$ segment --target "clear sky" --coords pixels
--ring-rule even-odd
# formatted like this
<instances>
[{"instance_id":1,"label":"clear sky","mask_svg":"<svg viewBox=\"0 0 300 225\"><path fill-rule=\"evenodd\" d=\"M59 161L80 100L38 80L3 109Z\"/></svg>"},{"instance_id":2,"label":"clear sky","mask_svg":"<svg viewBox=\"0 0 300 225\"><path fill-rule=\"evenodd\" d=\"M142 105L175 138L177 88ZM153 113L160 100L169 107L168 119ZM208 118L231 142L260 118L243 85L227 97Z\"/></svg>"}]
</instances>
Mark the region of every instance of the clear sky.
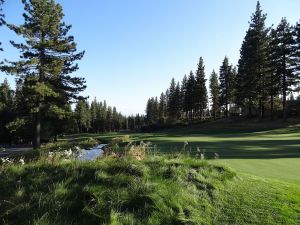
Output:
<instances>
[{"instance_id":1,"label":"clear sky","mask_svg":"<svg viewBox=\"0 0 300 225\"><path fill-rule=\"evenodd\" d=\"M86 54L83 60L79 63L81 69L75 74L86 78L88 87L84 94L90 96L91 101L95 96L99 100L106 99L109 105L116 106L118 110L127 115L133 113L144 113L146 102L149 97L160 95L168 87L172 77L181 81L184 74L188 74L190 70L195 71L200 55L204 58L207 78L214 68L217 72L225 54L229 57L231 63L236 64L238 60L240 47L247 28L251 15L255 10L256 0L125 0L57 0L62 4L65 14L65 23L74 25L70 32L74 36L80 50L86 50ZM286 17L291 24L295 24L300 18L300 0L260 0L262 7L267 14L267 25L277 25L282 17ZM8 22L19 24L23 22L21 0L6 0L4 10ZM2 27L0 31L0 36L5 52L0 53L0 57L12 60L18 58L18 52L10 47L8 40L19 40L12 32ZM0 82L6 75L0 74ZM13 84L14 80L11 76L8 80Z\"/></svg>"}]
</instances>

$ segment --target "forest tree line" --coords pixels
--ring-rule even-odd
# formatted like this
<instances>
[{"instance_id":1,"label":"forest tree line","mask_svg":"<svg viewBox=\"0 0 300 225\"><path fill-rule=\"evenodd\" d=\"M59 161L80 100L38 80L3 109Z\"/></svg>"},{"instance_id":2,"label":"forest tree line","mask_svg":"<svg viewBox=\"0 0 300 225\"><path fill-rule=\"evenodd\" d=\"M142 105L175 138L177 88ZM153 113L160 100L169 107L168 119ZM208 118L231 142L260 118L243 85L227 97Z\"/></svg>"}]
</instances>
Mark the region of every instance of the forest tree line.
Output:
<instances>
[{"instance_id":1,"label":"forest tree line","mask_svg":"<svg viewBox=\"0 0 300 225\"><path fill-rule=\"evenodd\" d=\"M24 22L20 25L12 24L5 20L5 16L2 12L2 6L5 1L0 0L0 26L7 28L18 36L18 42L10 40L11 45L20 52L15 62L7 59L1 61L0 70L8 75L14 75L16 83L15 91L11 89L7 80L0 84L0 143L12 144L13 143L32 144L34 148L39 148L42 141L46 141L57 138L59 134L82 132L107 132L140 127L144 117L139 115L126 117L117 111L115 107L107 106L105 101L101 102L93 101L90 105L85 97L80 94L86 89L86 82L84 78L72 75L79 69L78 62L84 57L85 51L77 51L77 44L74 37L68 34L72 26L64 23L64 13L61 5L52 0L26 0L22 1L24 9L23 14ZM4 51L5 56L5 49L0 48L0 51ZM71 109L74 104L76 109Z\"/></svg>"},{"instance_id":2,"label":"forest tree line","mask_svg":"<svg viewBox=\"0 0 300 225\"><path fill-rule=\"evenodd\" d=\"M159 127L169 124L177 123L181 121L187 122L196 121L234 116L258 117L262 118L269 117L280 117L285 120L288 116L300 115L300 100L298 95L296 100L294 94L299 93L300 69L300 22L293 26L284 17L276 27L267 27L265 23L267 15L262 12L260 3L257 2L256 10L252 17L240 50L240 58L237 66L233 66L229 61L228 57L225 57L219 69L219 75L214 69L209 78L209 88L206 87L205 68L204 62L201 56L195 74L192 70L187 77L185 74L181 82L176 82L174 78L171 80L170 87L158 97L153 97L148 100L146 107L146 115L145 117L147 126Z\"/></svg>"},{"instance_id":3,"label":"forest tree line","mask_svg":"<svg viewBox=\"0 0 300 225\"><path fill-rule=\"evenodd\" d=\"M57 136L61 134L88 133L110 132L123 130L138 129L144 126L144 116L138 114L134 116L125 116L118 112L116 108L107 105L106 101L99 101L95 98L90 104L87 100L79 100L72 109L71 104L65 105L64 112L59 116L54 112L50 110L42 115L43 125L41 129L41 141L47 141L51 138L57 138ZM16 90L12 90L6 78L0 85L0 143L29 143L32 138L32 119L26 104L26 98L23 94L22 85L17 85Z\"/></svg>"},{"instance_id":4,"label":"forest tree line","mask_svg":"<svg viewBox=\"0 0 300 225\"><path fill-rule=\"evenodd\" d=\"M258 1L256 11L252 16L250 24L240 50L240 59L237 66L233 66L226 56L218 72L213 71L209 80L209 90L206 86L206 81L204 60L200 58L196 72L190 72L188 76L184 76L180 83L172 79L170 87L158 97L150 98L147 103L145 116L139 114L125 117L114 108L96 100L88 104L87 97L80 95L86 88L86 82L84 78L73 74L79 69L78 63L84 56L85 51L78 51L74 36L68 35L71 27L63 22L64 14L61 5L52 0L27 0L21 1L24 7L23 22L20 26L9 23L2 12L2 5L5 0L0 0L0 26L8 28L18 36L18 43L11 39L10 44L19 51L19 58L15 61L3 60L0 65L0 70L8 75L14 75L16 82L16 87L13 91L6 80L0 85L0 142L13 143L32 143L35 149L40 146L41 141L56 138L59 134L79 132L99 132L116 131L122 129L140 129L146 126L170 124L185 121L189 122L217 118L243 115L265 117L279 116L285 118L293 112L298 112L299 101L293 99L293 94L299 90L300 52L300 23L291 26L284 17L276 27L265 27L266 16L262 11ZM293 110L287 110L294 106Z\"/></svg>"}]
</instances>

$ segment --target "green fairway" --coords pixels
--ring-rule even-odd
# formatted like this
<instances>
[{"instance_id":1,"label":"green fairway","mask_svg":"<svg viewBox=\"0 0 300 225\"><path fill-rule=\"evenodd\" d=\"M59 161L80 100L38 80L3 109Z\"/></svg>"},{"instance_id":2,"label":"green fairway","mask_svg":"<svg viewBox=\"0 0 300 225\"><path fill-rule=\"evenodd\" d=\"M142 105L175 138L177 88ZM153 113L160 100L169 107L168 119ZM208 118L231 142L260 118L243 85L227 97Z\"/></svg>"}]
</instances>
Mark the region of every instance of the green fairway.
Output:
<instances>
[{"instance_id":1,"label":"green fairway","mask_svg":"<svg viewBox=\"0 0 300 225\"><path fill-rule=\"evenodd\" d=\"M198 126L190 128L182 128L164 131L164 132L147 135L142 135L143 138L152 142L157 145L158 149L164 152L175 151L183 151L183 146L186 141L189 143L185 151L189 151L193 154L196 154L197 147L205 151L206 157L213 158L215 153L219 154L220 161L230 166L238 171L248 173L259 176L280 179L300 184L300 126L294 125L287 126L283 128L278 125L274 125L267 123L261 125L242 123L236 125L232 125L227 123L216 123L208 125Z\"/></svg>"},{"instance_id":2,"label":"green fairway","mask_svg":"<svg viewBox=\"0 0 300 225\"><path fill-rule=\"evenodd\" d=\"M221 121L173 129L169 129L153 133L131 133L130 136L135 140L149 141L156 145L159 152L167 153L182 152L189 152L196 155L198 148L205 151L205 157L210 159L215 157L215 152L219 154L219 161L235 169L239 172L249 173L258 176L279 179L295 183L300 183L300 125L292 124L286 124L279 122L239 122L231 123L227 121ZM115 136L122 135L122 133L112 133L104 135L84 135L72 136L72 138L79 139L83 139L88 136L98 136L104 140L108 140ZM184 142L189 143L183 151Z\"/></svg>"}]
</instances>

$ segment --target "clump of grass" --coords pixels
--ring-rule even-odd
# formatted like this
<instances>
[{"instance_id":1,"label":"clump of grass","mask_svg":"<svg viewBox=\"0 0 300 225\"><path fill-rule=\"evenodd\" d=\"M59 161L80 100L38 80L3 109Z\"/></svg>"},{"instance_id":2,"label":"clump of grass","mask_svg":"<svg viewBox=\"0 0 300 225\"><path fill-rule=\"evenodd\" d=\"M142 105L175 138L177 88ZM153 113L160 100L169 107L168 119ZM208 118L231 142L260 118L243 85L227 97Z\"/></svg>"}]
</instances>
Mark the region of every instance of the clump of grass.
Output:
<instances>
[{"instance_id":1,"label":"clump of grass","mask_svg":"<svg viewBox=\"0 0 300 225\"><path fill-rule=\"evenodd\" d=\"M131 157L138 160L143 160L146 156L146 154L151 152L153 147L152 146L150 142L145 143L142 141L138 143L129 143L125 146L120 146L117 144L110 144L109 146L104 149L105 153L106 156L123 157Z\"/></svg>"},{"instance_id":2,"label":"clump of grass","mask_svg":"<svg viewBox=\"0 0 300 225\"><path fill-rule=\"evenodd\" d=\"M125 143L129 143L131 140L129 135L125 135L123 136L112 138L111 143L112 145Z\"/></svg>"},{"instance_id":3,"label":"clump of grass","mask_svg":"<svg viewBox=\"0 0 300 225\"><path fill-rule=\"evenodd\" d=\"M122 158L107 157L91 162L62 162L58 161L52 164L40 161L22 166L13 165L3 168L0 174L1 181L0 186L1 198L7 201L1 201L0 216L7 224L142 224L180 224L184 223L199 224L208 219L211 211L213 196L220 186L225 185L225 180L231 180L234 175L232 171L225 168L221 170L205 161L201 161L184 156L173 157L169 156L146 156L142 162L131 157L127 156ZM211 179L208 175L212 174Z\"/></svg>"},{"instance_id":4,"label":"clump of grass","mask_svg":"<svg viewBox=\"0 0 300 225\"><path fill-rule=\"evenodd\" d=\"M108 156L91 162L65 161L58 160L52 163L41 160L23 165L9 165L0 169L0 216L2 224L50 224L55 225L104 224L206 224L297 224L299 218L300 190L298 186L285 185L252 178L245 176L236 176L235 172L223 166L207 161L181 154L173 155L152 155L146 154L143 160L138 160L130 155L119 157Z\"/></svg>"}]
</instances>

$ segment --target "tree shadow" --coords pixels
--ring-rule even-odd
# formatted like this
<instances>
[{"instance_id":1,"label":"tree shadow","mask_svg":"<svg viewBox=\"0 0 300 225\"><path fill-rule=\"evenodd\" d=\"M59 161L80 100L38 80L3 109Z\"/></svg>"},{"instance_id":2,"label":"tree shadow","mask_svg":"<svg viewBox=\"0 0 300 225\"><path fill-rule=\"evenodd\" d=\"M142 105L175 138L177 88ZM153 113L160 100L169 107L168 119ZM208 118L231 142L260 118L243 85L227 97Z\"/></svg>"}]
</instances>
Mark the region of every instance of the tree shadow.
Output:
<instances>
[{"instance_id":1,"label":"tree shadow","mask_svg":"<svg viewBox=\"0 0 300 225\"><path fill-rule=\"evenodd\" d=\"M171 140L163 140L161 141L153 141L153 144L156 144L161 152L167 153L186 152L193 154L197 154L197 147L201 152L205 151L205 155L209 158L213 158L216 152L221 158L228 159L263 159L286 158L295 158L300 157L300 140L233 140L211 141L199 142L201 141L190 142L183 151L184 142L175 142Z\"/></svg>"}]
</instances>

